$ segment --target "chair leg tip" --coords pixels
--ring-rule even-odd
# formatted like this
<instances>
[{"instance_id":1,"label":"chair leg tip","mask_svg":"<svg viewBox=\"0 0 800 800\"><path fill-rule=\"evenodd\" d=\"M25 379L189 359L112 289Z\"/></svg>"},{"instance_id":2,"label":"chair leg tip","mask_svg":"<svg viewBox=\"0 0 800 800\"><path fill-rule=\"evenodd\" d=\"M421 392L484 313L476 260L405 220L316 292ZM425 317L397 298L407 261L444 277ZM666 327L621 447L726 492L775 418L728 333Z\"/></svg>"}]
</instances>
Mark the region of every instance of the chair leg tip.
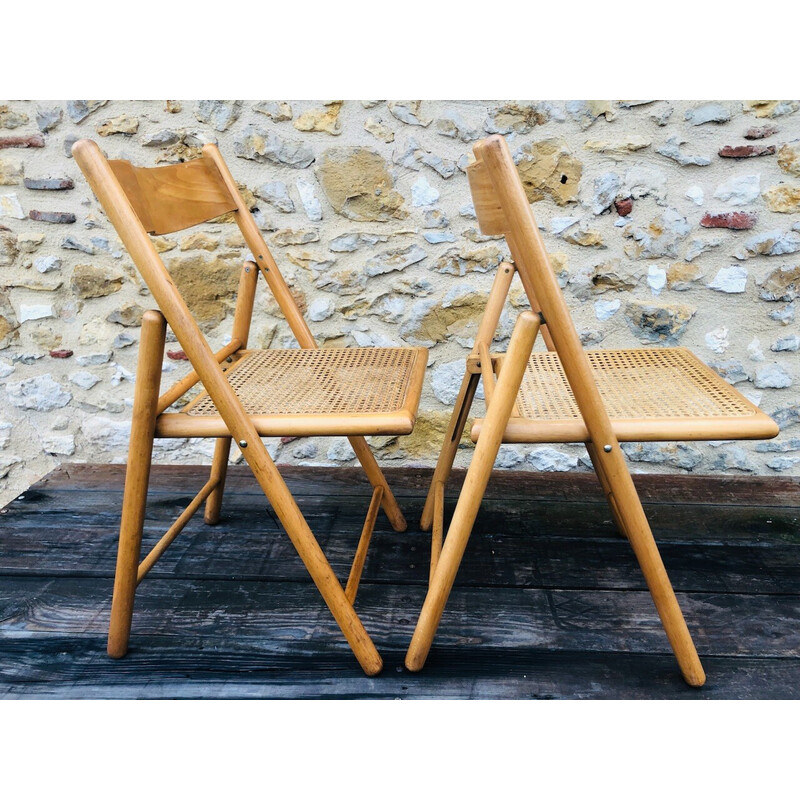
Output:
<instances>
[{"instance_id":1,"label":"chair leg tip","mask_svg":"<svg viewBox=\"0 0 800 800\"><path fill-rule=\"evenodd\" d=\"M415 655L407 654L405 661L405 666L408 671L413 672L418 672L424 667L425 659Z\"/></svg>"},{"instance_id":2,"label":"chair leg tip","mask_svg":"<svg viewBox=\"0 0 800 800\"><path fill-rule=\"evenodd\" d=\"M407 522L404 517L402 515L390 518L390 524L392 528L395 532L404 532L407 530L408 526Z\"/></svg>"},{"instance_id":3,"label":"chair leg tip","mask_svg":"<svg viewBox=\"0 0 800 800\"><path fill-rule=\"evenodd\" d=\"M705 685L706 681L706 676L704 672L699 673L701 674L695 674L689 675L683 674L684 681L692 688L700 688Z\"/></svg>"},{"instance_id":4,"label":"chair leg tip","mask_svg":"<svg viewBox=\"0 0 800 800\"><path fill-rule=\"evenodd\" d=\"M107 652L108 656L114 659L120 659L126 656L128 650L127 645L123 646L118 645L109 643L107 648Z\"/></svg>"},{"instance_id":5,"label":"chair leg tip","mask_svg":"<svg viewBox=\"0 0 800 800\"><path fill-rule=\"evenodd\" d=\"M379 675L383 669L383 663L382 659L378 656L377 662L373 662L366 665L362 664L362 668L364 672L367 676L372 677Z\"/></svg>"}]
</instances>

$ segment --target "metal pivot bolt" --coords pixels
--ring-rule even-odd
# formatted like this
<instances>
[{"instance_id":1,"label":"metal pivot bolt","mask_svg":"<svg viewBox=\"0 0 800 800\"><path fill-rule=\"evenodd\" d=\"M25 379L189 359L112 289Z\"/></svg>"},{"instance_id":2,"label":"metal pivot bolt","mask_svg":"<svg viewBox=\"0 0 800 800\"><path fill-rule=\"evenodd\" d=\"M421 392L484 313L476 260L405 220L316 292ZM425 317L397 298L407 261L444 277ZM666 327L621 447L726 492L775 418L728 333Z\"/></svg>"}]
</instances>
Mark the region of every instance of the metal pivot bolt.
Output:
<instances>
[{"instance_id":1,"label":"metal pivot bolt","mask_svg":"<svg viewBox=\"0 0 800 800\"><path fill-rule=\"evenodd\" d=\"M612 445L608 444L604 446L603 449L606 453L610 453L612 450Z\"/></svg>"},{"instance_id":2,"label":"metal pivot bolt","mask_svg":"<svg viewBox=\"0 0 800 800\"><path fill-rule=\"evenodd\" d=\"M239 440L238 444L241 449L243 449L247 448L247 442L244 440Z\"/></svg>"}]
</instances>

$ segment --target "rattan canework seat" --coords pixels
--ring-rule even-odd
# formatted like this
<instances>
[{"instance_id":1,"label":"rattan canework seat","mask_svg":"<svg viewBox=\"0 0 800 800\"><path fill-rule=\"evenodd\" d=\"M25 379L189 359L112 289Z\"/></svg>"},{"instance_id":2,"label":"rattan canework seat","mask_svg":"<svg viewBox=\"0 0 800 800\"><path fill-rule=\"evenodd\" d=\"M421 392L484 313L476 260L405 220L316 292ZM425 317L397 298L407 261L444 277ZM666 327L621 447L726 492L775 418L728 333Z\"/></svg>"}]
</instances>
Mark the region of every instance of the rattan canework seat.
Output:
<instances>
[{"instance_id":1,"label":"rattan canework seat","mask_svg":"<svg viewBox=\"0 0 800 800\"><path fill-rule=\"evenodd\" d=\"M295 425L302 420L313 427L318 416L316 434L326 435L337 417L348 424L348 431L352 430L355 417L362 421L358 431L366 433L405 434L412 429L427 360L425 348L338 348L249 350L225 372L228 380L247 413L253 417L257 427L268 435L294 435ZM170 417L190 417L196 425L219 423L219 412L206 391L200 394L177 415L164 415L158 425L170 424Z\"/></svg>"},{"instance_id":2,"label":"rattan canework seat","mask_svg":"<svg viewBox=\"0 0 800 800\"><path fill-rule=\"evenodd\" d=\"M678 438L702 439L731 437L758 438L768 435L774 426L773 421L685 348L586 351L594 379L619 439L625 441L672 441ZM588 441L588 433L557 352L534 352L528 361L516 403L519 416L511 419L504 441L532 441L531 436L542 442ZM473 438L477 439L482 421L478 421L473 430Z\"/></svg>"}]
</instances>

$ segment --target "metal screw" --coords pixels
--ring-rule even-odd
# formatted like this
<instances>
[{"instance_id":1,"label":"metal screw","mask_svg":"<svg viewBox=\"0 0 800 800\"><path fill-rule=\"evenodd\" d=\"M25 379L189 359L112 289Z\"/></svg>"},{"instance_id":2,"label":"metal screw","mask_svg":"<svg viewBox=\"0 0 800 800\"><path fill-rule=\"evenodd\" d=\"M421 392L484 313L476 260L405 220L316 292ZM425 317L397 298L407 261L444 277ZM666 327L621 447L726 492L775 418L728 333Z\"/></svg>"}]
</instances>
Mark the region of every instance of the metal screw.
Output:
<instances>
[{"instance_id":1,"label":"metal screw","mask_svg":"<svg viewBox=\"0 0 800 800\"><path fill-rule=\"evenodd\" d=\"M239 447L242 449L243 449L247 448L247 442L244 440L240 440L238 443Z\"/></svg>"},{"instance_id":2,"label":"metal screw","mask_svg":"<svg viewBox=\"0 0 800 800\"><path fill-rule=\"evenodd\" d=\"M610 453L612 450L613 449L611 445L607 444L603 448L606 453Z\"/></svg>"}]
</instances>

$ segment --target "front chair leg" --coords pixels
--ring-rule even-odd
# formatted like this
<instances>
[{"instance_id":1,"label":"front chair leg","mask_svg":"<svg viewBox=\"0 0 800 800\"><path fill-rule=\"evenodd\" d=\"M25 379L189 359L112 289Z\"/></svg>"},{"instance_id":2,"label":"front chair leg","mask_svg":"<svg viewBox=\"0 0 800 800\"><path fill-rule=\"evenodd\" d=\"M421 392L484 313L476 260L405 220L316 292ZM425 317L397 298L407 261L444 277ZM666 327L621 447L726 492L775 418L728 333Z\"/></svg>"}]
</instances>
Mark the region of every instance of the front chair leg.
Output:
<instances>
[{"instance_id":1,"label":"front chair leg","mask_svg":"<svg viewBox=\"0 0 800 800\"><path fill-rule=\"evenodd\" d=\"M622 526L628 537L637 559L684 679L689 686L700 687L705 683L706 677L691 636L676 597L651 530L623 456L618 445L608 453L596 451L596 455L605 462L604 471L615 499Z\"/></svg>"},{"instance_id":2,"label":"front chair leg","mask_svg":"<svg viewBox=\"0 0 800 800\"><path fill-rule=\"evenodd\" d=\"M629 538L626 530L615 499L602 462L599 458L594 444L586 441L585 445L597 477L605 495L619 536Z\"/></svg>"},{"instance_id":3,"label":"front chair leg","mask_svg":"<svg viewBox=\"0 0 800 800\"><path fill-rule=\"evenodd\" d=\"M540 323L539 317L530 312L524 312L518 319L493 395L474 454L462 487L453 517L415 629L405 662L407 669L418 672L424 665L457 573L499 449Z\"/></svg>"},{"instance_id":4,"label":"front chair leg","mask_svg":"<svg viewBox=\"0 0 800 800\"><path fill-rule=\"evenodd\" d=\"M131 430L119 540L108 642L108 654L115 658L122 658L127 652L131 625L150 471L166 329L166 322L161 312L150 310L143 315L142 329L135 386Z\"/></svg>"}]
</instances>

